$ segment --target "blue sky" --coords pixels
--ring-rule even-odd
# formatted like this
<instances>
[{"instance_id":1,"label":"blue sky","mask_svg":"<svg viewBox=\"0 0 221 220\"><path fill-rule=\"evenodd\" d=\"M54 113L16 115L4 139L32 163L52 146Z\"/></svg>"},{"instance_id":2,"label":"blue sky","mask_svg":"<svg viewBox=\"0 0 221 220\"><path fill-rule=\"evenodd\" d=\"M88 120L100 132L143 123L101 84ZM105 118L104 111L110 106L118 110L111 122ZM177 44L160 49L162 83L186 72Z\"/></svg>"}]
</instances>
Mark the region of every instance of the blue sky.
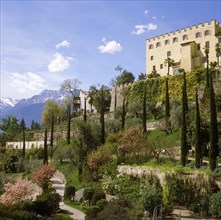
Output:
<instances>
[{"instance_id":1,"label":"blue sky","mask_svg":"<svg viewBox=\"0 0 221 220\"><path fill-rule=\"evenodd\" d=\"M137 78L140 73L145 73L145 43L146 39L161 34L179 29L196 24L215 19L221 23L221 1L159 1L155 0L149 1L39 1L7 1L1 0L1 70L1 97L24 98L28 98L39 93L45 89L52 89L59 90L62 82L66 79L79 79L82 83L79 87L86 91L92 85L102 84L110 86L111 79L116 77L120 73L113 69L119 65L133 73Z\"/></svg>"}]
</instances>

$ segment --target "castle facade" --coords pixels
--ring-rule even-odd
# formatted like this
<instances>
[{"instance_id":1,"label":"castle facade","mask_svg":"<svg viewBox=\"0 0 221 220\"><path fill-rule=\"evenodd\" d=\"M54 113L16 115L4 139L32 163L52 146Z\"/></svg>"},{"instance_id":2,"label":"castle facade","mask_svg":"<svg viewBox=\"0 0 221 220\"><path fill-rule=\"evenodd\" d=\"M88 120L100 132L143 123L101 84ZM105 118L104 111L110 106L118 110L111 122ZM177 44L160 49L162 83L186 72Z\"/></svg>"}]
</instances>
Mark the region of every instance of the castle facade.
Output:
<instances>
[{"instance_id":1,"label":"castle facade","mask_svg":"<svg viewBox=\"0 0 221 220\"><path fill-rule=\"evenodd\" d=\"M150 74L154 70L162 76L167 75L168 69L168 64L165 63L165 59L169 58L175 61L170 68L170 74L175 74L179 72L179 68L183 69L187 72L206 67L206 62L205 47L209 48L209 61L211 62L217 61L216 46L218 42L221 46L221 24L215 20L211 20L213 21L203 23L203 24L194 25L191 27L183 28L183 29L168 33L155 37L146 40L146 75ZM221 65L220 60L218 65Z\"/></svg>"}]
</instances>

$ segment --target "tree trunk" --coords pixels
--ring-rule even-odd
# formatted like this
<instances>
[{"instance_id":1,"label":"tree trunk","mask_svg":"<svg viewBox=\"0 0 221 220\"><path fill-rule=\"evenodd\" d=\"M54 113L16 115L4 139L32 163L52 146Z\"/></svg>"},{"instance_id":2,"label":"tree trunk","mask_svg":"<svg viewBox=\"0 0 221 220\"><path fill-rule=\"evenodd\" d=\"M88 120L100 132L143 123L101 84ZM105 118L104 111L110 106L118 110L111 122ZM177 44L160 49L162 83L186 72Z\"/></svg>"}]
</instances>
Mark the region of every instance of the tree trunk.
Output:
<instances>
[{"instance_id":1,"label":"tree trunk","mask_svg":"<svg viewBox=\"0 0 221 220\"><path fill-rule=\"evenodd\" d=\"M146 117L147 112L146 111L146 85L144 86L144 90L143 105L143 118L142 116L143 122L143 132L146 133L147 132Z\"/></svg>"},{"instance_id":2,"label":"tree trunk","mask_svg":"<svg viewBox=\"0 0 221 220\"><path fill-rule=\"evenodd\" d=\"M68 120L67 135L67 144L70 144L70 131L71 117L71 105L69 105L67 106L68 110L67 108L68 114Z\"/></svg>"},{"instance_id":3,"label":"tree trunk","mask_svg":"<svg viewBox=\"0 0 221 220\"><path fill-rule=\"evenodd\" d=\"M86 97L84 100L84 121L86 122L87 121L87 117L86 106Z\"/></svg>"},{"instance_id":4,"label":"tree trunk","mask_svg":"<svg viewBox=\"0 0 221 220\"><path fill-rule=\"evenodd\" d=\"M210 139L209 158L210 168L212 171L216 168L217 162L217 158L219 154L218 135L218 129L217 116L216 107L215 96L214 92L212 75L210 75L209 80L210 78L209 87L210 105Z\"/></svg>"},{"instance_id":5,"label":"tree trunk","mask_svg":"<svg viewBox=\"0 0 221 220\"><path fill-rule=\"evenodd\" d=\"M53 147L53 143L54 137L53 138L54 132L54 115L52 112L51 125L51 134L50 143L51 147Z\"/></svg>"},{"instance_id":6,"label":"tree trunk","mask_svg":"<svg viewBox=\"0 0 221 220\"><path fill-rule=\"evenodd\" d=\"M196 135L195 138L195 166L196 168L200 168L201 164L202 157L201 154L202 156L201 143L201 139L200 122L200 116L199 107L198 98L197 89L196 92L195 98L196 106L196 110L195 121L196 125L195 123L196 128L195 135Z\"/></svg>"},{"instance_id":7,"label":"tree trunk","mask_svg":"<svg viewBox=\"0 0 221 220\"><path fill-rule=\"evenodd\" d=\"M105 142L105 127L104 112L104 98L103 89L102 87L101 99L101 103L102 101L101 106L100 118L101 130L101 143L104 144Z\"/></svg>"},{"instance_id":8,"label":"tree trunk","mask_svg":"<svg viewBox=\"0 0 221 220\"><path fill-rule=\"evenodd\" d=\"M48 148L47 143L47 128L45 128L44 143L44 153L43 158L43 162L46 166L48 163L48 151L47 146Z\"/></svg>"},{"instance_id":9,"label":"tree trunk","mask_svg":"<svg viewBox=\"0 0 221 220\"><path fill-rule=\"evenodd\" d=\"M26 140L25 139L25 128L22 129L23 137L23 144L22 157L25 158L26 142L25 144Z\"/></svg>"},{"instance_id":10,"label":"tree trunk","mask_svg":"<svg viewBox=\"0 0 221 220\"><path fill-rule=\"evenodd\" d=\"M168 121L170 116L170 107L169 92L168 80L166 77L165 88L165 117L166 121Z\"/></svg>"}]
</instances>

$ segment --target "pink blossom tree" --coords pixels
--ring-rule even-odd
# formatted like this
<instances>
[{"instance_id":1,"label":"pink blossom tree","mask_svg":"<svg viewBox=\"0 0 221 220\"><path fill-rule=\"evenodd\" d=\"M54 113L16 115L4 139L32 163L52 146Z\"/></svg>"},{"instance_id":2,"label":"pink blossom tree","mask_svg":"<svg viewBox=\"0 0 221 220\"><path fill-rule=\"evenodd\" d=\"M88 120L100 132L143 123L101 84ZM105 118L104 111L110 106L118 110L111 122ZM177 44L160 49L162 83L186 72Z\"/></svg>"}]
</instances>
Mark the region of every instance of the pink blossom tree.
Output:
<instances>
[{"instance_id":1,"label":"pink blossom tree","mask_svg":"<svg viewBox=\"0 0 221 220\"><path fill-rule=\"evenodd\" d=\"M42 189L44 191L48 189L49 182L56 170L52 167L48 165L44 165L39 168L33 171L32 176L32 178Z\"/></svg>"},{"instance_id":2,"label":"pink blossom tree","mask_svg":"<svg viewBox=\"0 0 221 220\"><path fill-rule=\"evenodd\" d=\"M35 185L30 181L26 179L23 179L19 177L17 178L16 178L15 182L11 183L10 182L5 184L4 187L5 191L0 198L1 203L5 204L6 205L10 205L22 203L24 201L30 199L31 201L35 191Z\"/></svg>"}]
</instances>

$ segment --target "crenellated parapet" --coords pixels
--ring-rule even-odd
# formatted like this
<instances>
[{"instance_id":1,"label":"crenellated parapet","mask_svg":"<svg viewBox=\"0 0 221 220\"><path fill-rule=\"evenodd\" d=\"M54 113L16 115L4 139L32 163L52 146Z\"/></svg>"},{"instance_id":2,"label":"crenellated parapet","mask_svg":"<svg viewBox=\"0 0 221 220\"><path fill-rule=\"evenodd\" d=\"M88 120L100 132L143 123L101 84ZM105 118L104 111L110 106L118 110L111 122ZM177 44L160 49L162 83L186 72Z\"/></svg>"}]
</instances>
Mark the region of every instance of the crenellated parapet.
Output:
<instances>
[{"instance_id":1,"label":"crenellated parapet","mask_svg":"<svg viewBox=\"0 0 221 220\"><path fill-rule=\"evenodd\" d=\"M189 32L190 31L198 31L200 29L207 27L216 26L221 28L221 24L215 20L211 20L210 22L199 23L198 25L194 25L186 27L187 28L182 28L179 30L173 31L168 33L162 34L158 36L153 37L149 39L146 39L147 42L153 42L157 40L161 40L169 37L175 37L180 35L181 34L185 34Z\"/></svg>"}]
</instances>

